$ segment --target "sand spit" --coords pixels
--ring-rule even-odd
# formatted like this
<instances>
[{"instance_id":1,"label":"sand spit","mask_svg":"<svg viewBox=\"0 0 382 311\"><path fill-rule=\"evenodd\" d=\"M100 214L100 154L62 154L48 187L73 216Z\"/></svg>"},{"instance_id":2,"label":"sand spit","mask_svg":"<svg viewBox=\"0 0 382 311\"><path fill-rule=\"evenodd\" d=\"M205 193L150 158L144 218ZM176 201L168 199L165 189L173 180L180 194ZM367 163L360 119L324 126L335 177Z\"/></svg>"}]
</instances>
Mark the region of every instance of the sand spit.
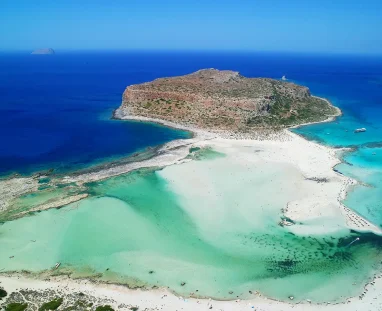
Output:
<instances>
[{"instance_id":1,"label":"sand spit","mask_svg":"<svg viewBox=\"0 0 382 311\"><path fill-rule=\"evenodd\" d=\"M304 233L325 233L344 227L361 231L370 231L381 235L380 228L367 221L342 204L342 200L346 197L348 187L354 185L356 181L334 171L333 167L341 162L337 157L337 150L308 141L299 136L286 130L276 141L237 140L218 138L198 142L193 146L204 147L210 147L231 157L227 161L237 161L248 167L257 165L261 167L278 163L294 166L300 172L301 177L297 179L291 177L291 182L299 183L300 187L295 194L298 199L288 202L283 211L285 216L296 222L303 223L307 221L307 225L302 226L296 225L291 227L292 231L299 234ZM282 195L282 189L274 189L268 193ZM183 182L186 178L176 181L175 188ZM191 180L183 189L189 189ZM193 179L200 183L195 175ZM190 188L196 188L197 184ZM209 186L207 181L205 187ZM166 175L164 170L162 174Z\"/></svg>"},{"instance_id":2,"label":"sand spit","mask_svg":"<svg viewBox=\"0 0 382 311\"><path fill-rule=\"evenodd\" d=\"M20 217L31 212L47 210L52 208L56 208L76 202L88 197L88 194L84 193L85 194L80 194L66 197L60 200L55 201L43 204L38 206L38 207L30 209L30 210L22 212L18 214L16 214L16 217Z\"/></svg>"},{"instance_id":3,"label":"sand spit","mask_svg":"<svg viewBox=\"0 0 382 311\"><path fill-rule=\"evenodd\" d=\"M136 169L145 168L165 167L190 161L186 158L192 146L219 148L223 147L225 152L237 152L246 147L251 146L255 149L263 150L259 154L263 161L293 164L298 168L306 179L320 183L321 189L320 194L300 202L288 202L284 210L285 216L294 220L299 221L317 218L335 217L337 219L344 219L349 228L364 231L370 231L381 234L382 230L366 220L345 206L341 202L346 196L349 187L358 182L334 171L333 167L341 162L338 157L339 150L311 142L288 130L259 133L255 136L249 137L241 133L231 132L211 133L194 128L190 128L171 122L141 117L124 116L123 119L133 120L145 122L156 122L166 126L192 131L195 135L190 139L173 141L166 144L159 149L154 157L146 160L113 166L88 173L66 176L54 181L58 183L74 183L81 187L84 183L97 181L127 173ZM4 184L1 191L5 193L0 201L0 205L3 210L7 208L10 200L20 195L37 190L38 182L35 178L15 178L0 182ZM33 211L59 207L86 197L85 195L68 198L59 198L55 201L35 207ZM243 155L250 161L254 154Z\"/></svg>"}]
</instances>

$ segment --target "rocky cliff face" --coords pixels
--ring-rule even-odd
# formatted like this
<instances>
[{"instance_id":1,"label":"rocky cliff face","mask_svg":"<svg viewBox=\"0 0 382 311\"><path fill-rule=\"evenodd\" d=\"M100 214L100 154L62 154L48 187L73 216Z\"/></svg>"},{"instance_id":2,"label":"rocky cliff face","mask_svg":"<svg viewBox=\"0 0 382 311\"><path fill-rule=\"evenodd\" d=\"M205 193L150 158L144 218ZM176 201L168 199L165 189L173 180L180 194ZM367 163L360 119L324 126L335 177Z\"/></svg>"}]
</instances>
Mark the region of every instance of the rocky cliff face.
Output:
<instances>
[{"instance_id":1,"label":"rocky cliff face","mask_svg":"<svg viewBox=\"0 0 382 311\"><path fill-rule=\"evenodd\" d=\"M311 96L308 88L294 84L266 78L247 78L234 71L221 71L213 69L206 69L184 76L158 79L151 82L127 87L123 95L123 101L116 113L117 117L141 116L175 122L187 126L192 126L212 130L225 130L245 132L263 128L279 128L307 122L323 120L336 113L335 109L325 101Z\"/></svg>"}]
</instances>

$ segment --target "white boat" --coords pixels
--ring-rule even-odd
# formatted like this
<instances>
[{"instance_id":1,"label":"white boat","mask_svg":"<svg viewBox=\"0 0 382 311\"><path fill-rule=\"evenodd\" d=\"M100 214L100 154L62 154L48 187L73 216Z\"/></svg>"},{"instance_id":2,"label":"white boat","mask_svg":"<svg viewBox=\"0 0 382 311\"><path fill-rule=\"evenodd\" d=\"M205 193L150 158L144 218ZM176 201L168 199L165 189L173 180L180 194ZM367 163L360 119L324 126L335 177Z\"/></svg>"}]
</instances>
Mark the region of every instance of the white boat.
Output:
<instances>
[{"instance_id":1,"label":"white boat","mask_svg":"<svg viewBox=\"0 0 382 311\"><path fill-rule=\"evenodd\" d=\"M54 268L55 269L56 269L62 264L58 262L58 264L57 262Z\"/></svg>"},{"instance_id":2,"label":"white boat","mask_svg":"<svg viewBox=\"0 0 382 311\"><path fill-rule=\"evenodd\" d=\"M279 225L283 227L284 226L290 226L294 225L294 223L289 221L285 219L281 220L281 222L280 220Z\"/></svg>"},{"instance_id":3,"label":"white boat","mask_svg":"<svg viewBox=\"0 0 382 311\"><path fill-rule=\"evenodd\" d=\"M366 128L358 128L360 129L356 129L355 128L354 133L357 133L366 132Z\"/></svg>"},{"instance_id":4,"label":"white boat","mask_svg":"<svg viewBox=\"0 0 382 311\"><path fill-rule=\"evenodd\" d=\"M282 76L281 80L286 81L287 79L285 75L283 76Z\"/></svg>"}]
</instances>

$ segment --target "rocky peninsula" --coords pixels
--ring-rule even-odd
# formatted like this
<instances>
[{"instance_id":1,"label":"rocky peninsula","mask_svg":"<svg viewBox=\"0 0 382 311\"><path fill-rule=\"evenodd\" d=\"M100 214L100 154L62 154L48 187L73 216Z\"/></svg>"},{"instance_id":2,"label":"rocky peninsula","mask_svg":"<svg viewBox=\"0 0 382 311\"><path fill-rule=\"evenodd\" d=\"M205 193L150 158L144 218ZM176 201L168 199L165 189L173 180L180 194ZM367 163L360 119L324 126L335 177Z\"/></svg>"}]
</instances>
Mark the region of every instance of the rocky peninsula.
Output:
<instances>
[{"instance_id":1,"label":"rocky peninsula","mask_svg":"<svg viewBox=\"0 0 382 311\"><path fill-rule=\"evenodd\" d=\"M210 69L205 69L183 76L157 79L151 82L130 86L124 91L122 105L115 111L114 116L122 119L147 118L171 122L187 127L202 129L211 132L230 132L244 134L257 134L262 131L277 130L306 123L323 121L329 118L340 114L340 110L334 107L326 100L312 96L308 88L283 81L265 78L247 78L234 71Z\"/></svg>"}]
</instances>

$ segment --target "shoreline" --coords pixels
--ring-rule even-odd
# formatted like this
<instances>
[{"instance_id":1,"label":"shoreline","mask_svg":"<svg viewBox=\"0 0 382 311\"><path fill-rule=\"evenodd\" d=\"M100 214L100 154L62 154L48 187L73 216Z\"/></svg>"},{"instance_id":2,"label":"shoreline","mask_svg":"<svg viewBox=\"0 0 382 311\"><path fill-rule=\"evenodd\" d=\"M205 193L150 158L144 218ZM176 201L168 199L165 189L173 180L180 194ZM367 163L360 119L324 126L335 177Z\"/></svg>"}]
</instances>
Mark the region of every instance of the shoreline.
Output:
<instances>
[{"instance_id":1,"label":"shoreline","mask_svg":"<svg viewBox=\"0 0 382 311\"><path fill-rule=\"evenodd\" d=\"M341 202L346 198L349 189L350 189L358 184L358 181L350 177L344 175L335 170L336 165L343 163L336 153L342 151L344 151L348 148L333 148L320 144L316 142L307 140L302 136L296 133L294 133L288 130L289 133L311 143L315 144L324 148L330 152L335 153L331 155L339 161L333 164L331 168L335 174L345 180L338 196L338 200L339 207L347 223L348 228L362 232L367 232L369 231L375 234L382 236L382 229L381 229L360 215L355 211L349 208Z\"/></svg>"},{"instance_id":2,"label":"shoreline","mask_svg":"<svg viewBox=\"0 0 382 311\"><path fill-rule=\"evenodd\" d=\"M137 306L139 309L148 311L161 310L177 311L182 310L189 311L211 309L237 311L258 309L256 310L284 311L288 310L301 311L309 310L314 311L322 311L323 309L337 311L355 311L364 310L365 305L368 305L369 310L379 310L382 296L382 274L377 274L359 290L363 293L358 296L344 298L342 302L325 302L317 303L313 302L308 299L294 302L279 301L279 300L267 297L256 291L252 293L253 298L247 299L219 300L208 298L184 297L175 294L166 287L138 288L130 288L125 285L101 282L89 279L72 279L67 276L55 276L44 279L36 279L27 277L21 273L0 273L0 288L4 288L10 293L22 290L33 290L38 292L42 292L48 289L55 292L55 296L63 296L78 292L97 298L103 304L111 305L116 310L131 310L131 306ZM120 307L126 304L126 308Z\"/></svg>"},{"instance_id":3,"label":"shoreline","mask_svg":"<svg viewBox=\"0 0 382 311\"><path fill-rule=\"evenodd\" d=\"M318 121L305 123L289 127L288 129L299 128L305 126L316 124L332 122L336 120L339 117L343 115L343 114L342 110L338 107L334 106L329 100L325 98L312 95L311 96L313 97L322 100L326 102L337 111L337 114L330 116L326 119L322 121ZM304 139L306 139L305 137Z\"/></svg>"}]
</instances>

